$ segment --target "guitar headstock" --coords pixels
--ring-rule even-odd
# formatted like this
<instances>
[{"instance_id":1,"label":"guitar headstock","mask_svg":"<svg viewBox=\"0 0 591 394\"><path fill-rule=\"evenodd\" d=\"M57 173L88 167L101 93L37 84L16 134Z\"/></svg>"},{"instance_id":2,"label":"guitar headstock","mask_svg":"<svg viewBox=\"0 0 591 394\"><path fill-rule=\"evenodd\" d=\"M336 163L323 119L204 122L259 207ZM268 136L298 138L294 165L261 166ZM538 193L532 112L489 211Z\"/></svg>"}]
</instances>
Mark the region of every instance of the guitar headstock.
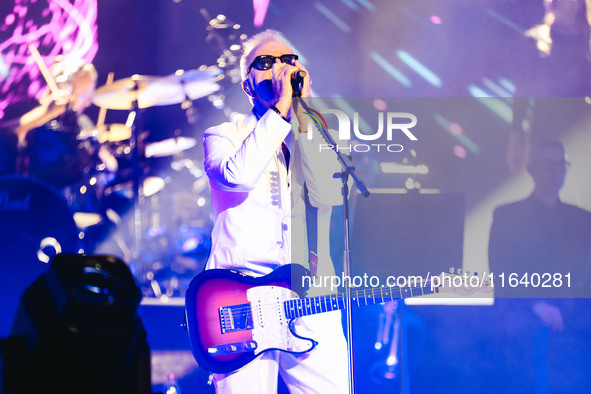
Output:
<instances>
[{"instance_id":1,"label":"guitar headstock","mask_svg":"<svg viewBox=\"0 0 591 394\"><path fill-rule=\"evenodd\" d=\"M439 292L464 296L468 296L478 292L490 293L493 289L492 281L488 280L488 275L479 275L475 272L465 271L461 269L455 270L451 268L449 273L442 273L438 276L431 277L431 286Z\"/></svg>"}]
</instances>

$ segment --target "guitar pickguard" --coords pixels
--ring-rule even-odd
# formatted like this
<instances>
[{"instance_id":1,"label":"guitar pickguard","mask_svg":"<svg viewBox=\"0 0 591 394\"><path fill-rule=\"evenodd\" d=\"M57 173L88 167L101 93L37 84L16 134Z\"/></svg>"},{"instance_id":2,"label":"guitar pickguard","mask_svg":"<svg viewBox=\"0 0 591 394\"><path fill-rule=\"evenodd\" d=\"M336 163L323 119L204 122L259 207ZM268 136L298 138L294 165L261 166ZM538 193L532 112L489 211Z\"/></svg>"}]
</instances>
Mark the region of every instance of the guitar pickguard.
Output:
<instances>
[{"instance_id":1,"label":"guitar pickguard","mask_svg":"<svg viewBox=\"0 0 591 394\"><path fill-rule=\"evenodd\" d=\"M256 342L257 346L255 353L257 355L266 350L273 349L277 349L297 353L302 353L311 350L315 345L314 341L294 335L290 328L290 321L285 317L284 302L293 298L295 294L289 289L278 286L260 286L251 288L246 291L248 299L251 305L253 330L252 328L252 338Z\"/></svg>"}]
</instances>

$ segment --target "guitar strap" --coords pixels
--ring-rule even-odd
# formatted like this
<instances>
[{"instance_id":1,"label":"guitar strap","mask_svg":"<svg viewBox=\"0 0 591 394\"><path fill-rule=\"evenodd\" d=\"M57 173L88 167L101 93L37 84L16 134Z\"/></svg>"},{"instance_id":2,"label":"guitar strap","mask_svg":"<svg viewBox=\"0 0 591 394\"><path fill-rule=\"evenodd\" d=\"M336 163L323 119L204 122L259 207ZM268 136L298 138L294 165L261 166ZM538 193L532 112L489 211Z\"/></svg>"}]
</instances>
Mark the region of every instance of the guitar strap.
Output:
<instances>
[{"instance_id":1,"label":"guitar strap","mask_svg":"<svg viewBox=\"0 0 591 394\"><path fill-rule=\"evenodd\" d=\"M308 260L310 272L312 276L316 276L318 263L317 252L318 236L317 231L318 227L317 208L312 206L309 200L307 185L304 183L304 192L306 211L306 225L307 239L309 258Z\"/></svg>"}]
</instances>

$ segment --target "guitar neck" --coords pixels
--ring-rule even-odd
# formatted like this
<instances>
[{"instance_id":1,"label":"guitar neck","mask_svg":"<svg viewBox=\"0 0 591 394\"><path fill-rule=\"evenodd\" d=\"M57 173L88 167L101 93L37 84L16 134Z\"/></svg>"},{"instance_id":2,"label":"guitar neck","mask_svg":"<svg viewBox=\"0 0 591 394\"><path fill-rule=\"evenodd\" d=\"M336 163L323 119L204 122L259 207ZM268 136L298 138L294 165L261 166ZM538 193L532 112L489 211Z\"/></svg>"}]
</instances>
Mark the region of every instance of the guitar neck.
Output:
<instances>
[{"instance_id":1,"label":"guitar neck","mask_svg":"<svg viewBox=\"0 0 591 394\"><path fill-rule=\"evenodd\" d=\"M413 297L430 294L438 292L438 289L431 286L431 281L427 280L418 280L415 285L400 287L382 287L359 290L355 290L351 292L351 300L352 306L360 307ZM316 297L291 299L284 302L284 308L288 319L296 318L309 315L345 309L346 305L346 298L345 293L338 293L338 294Z\"/></svg>"}]
</instances>

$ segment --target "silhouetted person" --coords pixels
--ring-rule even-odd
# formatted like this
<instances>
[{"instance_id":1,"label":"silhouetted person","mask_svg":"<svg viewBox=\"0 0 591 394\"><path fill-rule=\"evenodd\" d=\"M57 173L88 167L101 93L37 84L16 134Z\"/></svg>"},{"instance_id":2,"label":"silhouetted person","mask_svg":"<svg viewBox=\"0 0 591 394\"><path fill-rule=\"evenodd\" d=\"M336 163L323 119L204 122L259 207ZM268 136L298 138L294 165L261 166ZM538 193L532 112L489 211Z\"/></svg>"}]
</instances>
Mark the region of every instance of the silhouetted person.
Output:
<instances>
[{"instance_id":1,"label":"silhouetted person","mask_svg":"<svg viewBox=\"0 0 591 394\"><path fill-rule=\"evenodd\" d=\"M591 250L591 212L562 202L559 196L569 164L562 144L557 141L544 141L533 146L528 157L527 169L535 184L534 191L527 199L499 207L495 210L489 245L489 262L491 271L495 273L495 294L497 298L515 297L522 299L497 300L497 307L501 312L501 318L506 320L500 324L508 332L517 331L526 336L520 340L526 344L525 338L533 340L531 352L535 382L535 392L547 392L549 379L545 374L551 373L546 364L549 359L560 369L575 359L560 364L555 358L545 357L552 345L547 332L562 333L555 339L586 343L590 324L585 308L589 306L587 300L565 297L585 297L589 292L588 273ZM500 274L504 274L504 285L502 288ZM569 353L560 350L559 355L564 356ZM510 281L511 276L517 280ZM581 383L569 382L576 385Z\"/></svg>"}]
</instances>

